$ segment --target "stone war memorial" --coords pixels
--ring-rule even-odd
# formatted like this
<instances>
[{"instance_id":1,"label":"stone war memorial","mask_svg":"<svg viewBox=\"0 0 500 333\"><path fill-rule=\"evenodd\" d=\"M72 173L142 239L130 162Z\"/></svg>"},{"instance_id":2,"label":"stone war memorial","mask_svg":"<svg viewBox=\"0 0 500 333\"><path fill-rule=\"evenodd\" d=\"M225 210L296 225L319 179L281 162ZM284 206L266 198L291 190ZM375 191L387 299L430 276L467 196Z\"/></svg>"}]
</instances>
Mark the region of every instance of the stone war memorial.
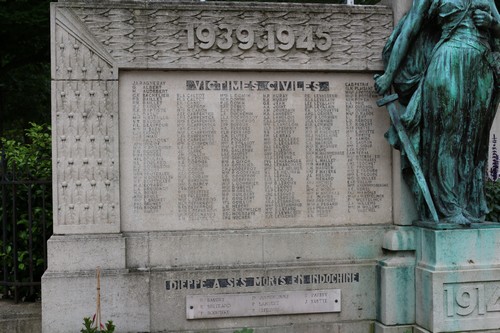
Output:
<instances>
[{"instance_id":1,"label":"stone war memorial","mask_svg":"<svg viewBox=\"0 0 500 333\"><path fill-rule=\"evenodd\" d=\"M80 332L84 317L92 317L99 302L103 321L113 320L118 332L232 332L248 327L256 332L417 333L446 332L500 332L500 223L483 219L487 211L483 188L488 170L488 143L493 142L489 160L497 158L496 141L500 134L500 120L494 121L499 99L498 56L500 49L500 16L493 0L454 0L382 1L374 5L241 2L63 0L51 5L54 234L48 242L48 268L42 279L42 324L44 332ZM95 272L100 270L99 291Z\"/></svg>"}]
</instances>

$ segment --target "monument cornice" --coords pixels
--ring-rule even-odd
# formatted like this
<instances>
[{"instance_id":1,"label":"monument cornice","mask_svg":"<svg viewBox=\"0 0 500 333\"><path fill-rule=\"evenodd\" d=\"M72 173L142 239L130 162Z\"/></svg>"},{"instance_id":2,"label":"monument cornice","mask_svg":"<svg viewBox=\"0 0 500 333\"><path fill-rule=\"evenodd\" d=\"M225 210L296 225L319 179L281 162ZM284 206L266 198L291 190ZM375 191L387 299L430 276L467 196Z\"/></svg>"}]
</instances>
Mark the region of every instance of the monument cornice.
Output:
<instances>
[{"instance_id":1,"label":"monument cornice","mask_svg":"<svg viewBox=\"0 0 500 333\"><path fill-rule=\"evenodd\" d=\"M392 12L388 6L364 6L297 4L228 3L224 2L197 3L171 1L133 2L69 2L54 3L56 21L60 16L73 17L76 24L100 45L99 49L105 50L119 68L126 69L260 70L297 71L377 71L383 68L380 54L392 28Z\"/></svg>"}]
</instances>

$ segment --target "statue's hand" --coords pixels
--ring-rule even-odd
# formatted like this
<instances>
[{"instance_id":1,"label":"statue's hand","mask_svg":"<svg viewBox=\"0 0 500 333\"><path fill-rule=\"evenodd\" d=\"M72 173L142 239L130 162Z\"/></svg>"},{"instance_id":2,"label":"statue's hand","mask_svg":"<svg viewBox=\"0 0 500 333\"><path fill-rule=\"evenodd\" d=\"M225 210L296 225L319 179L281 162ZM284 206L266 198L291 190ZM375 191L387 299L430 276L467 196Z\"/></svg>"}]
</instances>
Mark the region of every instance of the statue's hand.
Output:
<instances>
[{"instance_id":1,"label":"statue's hand","mask_svg":"<svg viewBox=\"0 0 500 333\"><path fill-rule=\"evenodd\" d=\"M493 18L488 12L478 9L474 11L473 16L474 24L479 28L487 29L491 27L493 22Z\"/></svg>"},{"instance_id":2,"label":"statue's hand","mask_svg":"<svg viewBox=\"0 0 500 333\"><path fill-rule=\"evenodd\" d=\"M380 95L382 95L389 89L391 84L391 80L389 76L385 73L382 75L378 74L374 75L375 84L375 88L376 92Z\"/></svg>"}]
</instances>

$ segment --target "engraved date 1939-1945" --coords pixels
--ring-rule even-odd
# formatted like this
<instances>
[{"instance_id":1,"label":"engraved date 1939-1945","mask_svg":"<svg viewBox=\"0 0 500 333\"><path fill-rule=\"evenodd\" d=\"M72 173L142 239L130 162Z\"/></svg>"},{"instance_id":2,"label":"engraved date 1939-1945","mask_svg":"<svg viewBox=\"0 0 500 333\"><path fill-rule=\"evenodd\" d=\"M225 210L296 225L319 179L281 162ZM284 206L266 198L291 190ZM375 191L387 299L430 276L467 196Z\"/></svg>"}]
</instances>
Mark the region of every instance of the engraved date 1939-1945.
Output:
<instances>
[{"instance_id":1,"label":"engraved date 1939-1945","mask_svg":"<svg viewBox=\"0 0 500 333\"><path fill-rule=\"evenodd\" d=\"M192 51L197 44L201 50L208 50L212 48L217 48L221 50L228 50L235 46L242 50L248 50L256 45L259 50L273 51L277 49L285 51L290 50L293 48L312 51L316 48L320 51L326 51L330 49L332 45L332 39L328 32L324 27L316 27L308 26L298 31L294 31L290 26L282 25L272 25L265 27L264 31L261 30L257 31L251 26L245 24L236 26L225 24L201 24L197 26L190 24L187 28L187 48Z\"/></svg>"}]
</instances>

